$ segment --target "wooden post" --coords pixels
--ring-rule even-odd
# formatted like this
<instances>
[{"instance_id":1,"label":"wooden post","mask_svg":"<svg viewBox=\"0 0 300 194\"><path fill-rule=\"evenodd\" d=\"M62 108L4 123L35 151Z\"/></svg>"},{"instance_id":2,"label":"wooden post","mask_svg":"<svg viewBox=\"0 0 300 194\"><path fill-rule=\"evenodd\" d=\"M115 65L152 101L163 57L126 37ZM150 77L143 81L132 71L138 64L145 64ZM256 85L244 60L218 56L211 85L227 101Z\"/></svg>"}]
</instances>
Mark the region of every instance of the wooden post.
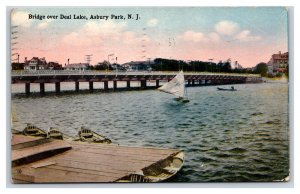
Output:
<instances>
[{"instance_id":1,"label":"wooden post","mask_svg":"<svg viewBox=\"0 0 300 194\"><path fill-rule=\"evenodd\" d=\"M104 90L108 90L108 81L104 81Z\"/></svg>"},{"instance_id":2,"label":"wooden post","mask_svg":"<svg viewBox=\"0 0 300 194\"><path fill-rule=\"evenodd\" d=\"M25 91L26 95L30 95L30 83L25 83Z\"/></svg>"},{"instance_id":3,"label":"wooden post","mask_svg":"<svg viewBox=\"0 0 300 194\"><path fill-rule=\"evenodd\" d=\"M60 82L55 82L55 90L58 95L60 92Z\"/></svg>"},{"instance_id":4,"label":"wooden post","mask_svg":"<svg viewBox=\"0 0 300 194\"><path fill-rule=\"evenodd\" d=\"M191 80L189 78L188 80L188 86L192 85L191 84Z\"/></svg>"},{"instance_id":5,"label":"wooden post","mask_svg":"<svg viewBox=\"0 0 300 194\"><path fill-rule=\"evenodd\" d=\"M93 92L93 81L89 81L89 91L92 92Z\"/></svg>"},{"instance_id":6,"label":"wooden post","mask_svg":"<svg viewBox=\"0 0 300 194\"><path fill-rule=\"evenodd\" d=\"M78 92L79 92L79 82L77 81L75 81L75 91Z\"/></svg>"},{"instance_id":7,"label":"wooden post","mask_svg":"<svg viewBox=\"0 0 300 194\"><path fill-rule=\"evenodd\" d=\"M40 94L45 94L45 83L43 82L41 83L40 84Z\"/></svg>"},{"instance_id":8,"label":"wooden post","mask_svg":"<svg viewBox=\"0 0 300 194\"><path fill-rule=\"evenodd\" d=\"M141 80L141 88L145 89L146 87L146 80Z\"/></svg>"},{"instance_id":9,"label":"wooden post","mask_svg":"<svg viewBox=\"0 0 300 194\"><path fill-rule=\"evenodd\" d=\"M159 85L159 80L156 80L156 86L158 89Z\"/></svg>"},{"instance_id":10,"label":"wooden post","mask_svg":"<svg viewBox=\"0 0 300 194\"><path fill-rule=\"evenodd\" d=\"M130 88L130 80L127 80L127 88Z\"/></svg>"},{"instance_id":11,"label":"wooden post","mask_svg":"<svg viewBox=\"0 0 300 194\"><path fill-rule=\"evenodd\" d=\"M113 82L113 89L116 90L117 88L117 81L115 79Z\"/></svg>"},{"instance_id":12,"label":"wooden post","mask_svg":"<svg viewBox=\"0 0 300 194\"><path fill-rule=\"evenodd\" d=\"M192 86L196 85L195 84L195 80L193 78L192 82Z\"/></svg>"}]
</instances>

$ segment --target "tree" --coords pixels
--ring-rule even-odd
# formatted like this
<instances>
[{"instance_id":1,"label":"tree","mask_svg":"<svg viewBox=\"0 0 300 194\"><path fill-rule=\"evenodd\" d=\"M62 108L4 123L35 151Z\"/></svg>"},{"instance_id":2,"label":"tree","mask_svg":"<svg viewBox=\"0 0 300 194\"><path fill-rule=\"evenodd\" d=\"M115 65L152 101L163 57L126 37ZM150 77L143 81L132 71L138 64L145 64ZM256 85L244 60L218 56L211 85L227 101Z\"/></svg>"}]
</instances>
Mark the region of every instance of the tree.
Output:
<instances>
[{"instance_id":1,"label":"tree","mask_svg":"<svg viewBox=\"0 0 300 194\"><path fill-rule=\"evenodd\" d=\"M221 69L222 72L231 72L231 66L230 62L226 61L228 62L223 63Z\"/></svg>"},{"instance_id":2,"label":"tree","mask_svg":"<svg viewBox=\"0 0 300 194\"><path fill-rule=\"evenodd\" d=\"M255 73L259 74L263 77L267 76L268 68L266 63L262 62L258 64L257 64L255 68L254 73Z\"/></svg>"}]
</instances>

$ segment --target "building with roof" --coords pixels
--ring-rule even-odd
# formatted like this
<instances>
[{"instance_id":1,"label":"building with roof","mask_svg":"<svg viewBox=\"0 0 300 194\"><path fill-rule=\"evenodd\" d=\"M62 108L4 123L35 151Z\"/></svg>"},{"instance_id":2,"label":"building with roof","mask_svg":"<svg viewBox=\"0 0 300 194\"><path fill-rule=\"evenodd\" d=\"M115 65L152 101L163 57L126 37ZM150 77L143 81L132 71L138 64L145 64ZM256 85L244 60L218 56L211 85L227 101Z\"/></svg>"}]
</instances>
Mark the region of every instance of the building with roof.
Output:
<instances>
[{"instance_id":1,"label":"building with roof","mask_svg":"<svg viewBox=\"0 0 300 194\"><path fill-rule=\"evenodd\" d=\"M288 52L283 53L282 54L280 50L277 54L273 54L271 57L271 58L267 64L268 66L268 73L273 73L271 74L277 73L281 73L285 72L289 64L288 55L289 57Z\"/></svg>"},{"instance_id":2,"label":"building with roof","mask_svg":"<svg viewBox=\"0 0 300 194\"><path fill-rule=\"evenodd\" d=\"M69 64L64 67L65 70L79 70L83 71L88 69L89 65L88 63L72 63L74 64Z\"/></svg>"},{"instance_id":3,"label":"building with roof","mask_svg":"<svg viewBox=\"0 0 300 194\"><path fill-rule=\"evenodd\" d=\"M32 71L38 70L42 70L47 69L47 63L44 56L43 58L33 57L33 58L29 60L28 61L26 56L24 66L24 70L34 70Z\"/></svg>"},{"instance_id":4,"label":"building with roof","mask_svg":"<svg viewBox=\"0 0 300 194\"><path fill-rule=\"evenodd\" d=\"M149 61L133 61L122 64L123 67L129 71L136 70L151 70L151 66L156 63L153 61L155 60L149 60L151 61L147 60Z\"/></svg>"}]
</instances>

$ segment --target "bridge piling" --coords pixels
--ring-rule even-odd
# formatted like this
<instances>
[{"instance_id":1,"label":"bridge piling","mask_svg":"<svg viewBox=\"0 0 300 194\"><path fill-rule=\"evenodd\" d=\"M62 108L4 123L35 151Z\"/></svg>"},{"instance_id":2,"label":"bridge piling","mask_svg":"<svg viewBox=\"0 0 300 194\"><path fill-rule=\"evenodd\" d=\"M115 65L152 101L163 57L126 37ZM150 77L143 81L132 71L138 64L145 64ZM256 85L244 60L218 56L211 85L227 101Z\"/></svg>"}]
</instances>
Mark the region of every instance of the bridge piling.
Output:
<instances>
[{"instance_id":1,"label":"bridge piling","mask_svg":"<svg viewBox=\"0 0 300 194\"><path fill-rule=\"evenodd\" d=\"M58 95L60 92L60 82L55 82L55 91Z\"/></svg>"},{"instance_id":2,"label":"bridge piling","mask_svg":"<svg viewBox=\"0 0 300 194\"><path fill-rule=\"evenodd\" d=\"M26 95L30 95L30 83L25 83L25 91Z\"/></svg>"},{"instance_id":3,"label":"bridge piling","mask_svg":"<svg viewBox=\"0 0 300 194\"><path fill-rule=\"evenodd\" d=\"M41 83L40 84L40 94L43 94L41 95L45 94L45 83L43 82Z\"/></svg>"},{"instance_id":4,"label":"bridge piling","mask_svg":"<svg viewBox=\"0 0 300 194\"><path fill-rule=\"evenodd\" d=\"M89 91L92 92L93 92L93 81L89 81Z\"/></svg>"},{"instance_id":5,"label":"bridge piling","mask_svg":"<svg viewBox=\"0 0 300 194\"><path fill-rule=\"evenodd\" d=\"M130 88L130 80L127 80L127 88Z\"/></svg>"},{"instance_id":6,"label":"bridge piling","mask_svg":"<svg viewBox=\"0 0 300 194\"><path fill-rule=\"evenodd\" d=\"M108 81L104 81L104 90L108 90Z\"/></svg>"},{"instance_id":7,"label":"bridge piling","mask_svg":"<svg viewBox=\"0 0 300 194\"><path fill-rule=\"evenodd\" d=\"M77 81L75 81L75 91L78 92L79 92L79 82Z\"/></svg>"},{"instance_id":8,"label":"bridge piling","mask_svg":"<svg viewBox=\"0 0 300 194\"><path fill-rule=\"evenodd\" d=\"M141 80L141 88L144 89L147 87L146 84L146 80Z\"/></svg>"},{"instance_id":9,"label":"bridge piling","mask_svg":"<svg viewBox=\"0 0 300 194\"><path fill-rule=\"evenodd\" d=\"M159 85L159 80L156 80L156 86L158 89Z\"/></svg>"},{"instance_id":10,"label":"bridge piling","mask_svg":"<svg viewBox=\"0 0 300 194\"><path fill-rule=\"evenodd\" d=\"M113 89L116 90L117 88L117 81L115 80L113 80Z\"/></svg>"}]
</instances>

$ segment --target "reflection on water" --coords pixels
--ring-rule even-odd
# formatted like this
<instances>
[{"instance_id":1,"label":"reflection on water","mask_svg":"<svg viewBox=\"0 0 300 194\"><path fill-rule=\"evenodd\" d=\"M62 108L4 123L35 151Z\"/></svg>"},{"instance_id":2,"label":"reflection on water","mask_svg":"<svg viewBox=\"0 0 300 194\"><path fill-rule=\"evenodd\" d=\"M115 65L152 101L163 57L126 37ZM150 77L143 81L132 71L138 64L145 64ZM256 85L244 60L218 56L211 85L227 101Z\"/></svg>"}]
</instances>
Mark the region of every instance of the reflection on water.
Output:
<instances>
[{"instance_id":1,"label":"reflection on water","mask_svg":"<svg viewBox=\"0 0 300 194\"><path fill-rule=\"evenodd\" d=\"M289 140L288 117L288 84L273 84L258 84L236 85L238 92L219 91L213 86L188 88L188 94L191 101L185 104L181 104L173 100L172 96L155 90L86 94L34 97L12 97L13 109L16 117L13 122L13 128L21 130L25 127L25 123L30 122L42 128L47 129L51 126L57 127L67 134L75 136L80 126L86 126L108 137L118 144L138 146L151 146L183 149L186 154L186 160L182 171L171 180L178 182L237 181L270 181L284 179L289 173ZM12 91L18 90L14 87Z\"/></svg>"}]
</instances>

